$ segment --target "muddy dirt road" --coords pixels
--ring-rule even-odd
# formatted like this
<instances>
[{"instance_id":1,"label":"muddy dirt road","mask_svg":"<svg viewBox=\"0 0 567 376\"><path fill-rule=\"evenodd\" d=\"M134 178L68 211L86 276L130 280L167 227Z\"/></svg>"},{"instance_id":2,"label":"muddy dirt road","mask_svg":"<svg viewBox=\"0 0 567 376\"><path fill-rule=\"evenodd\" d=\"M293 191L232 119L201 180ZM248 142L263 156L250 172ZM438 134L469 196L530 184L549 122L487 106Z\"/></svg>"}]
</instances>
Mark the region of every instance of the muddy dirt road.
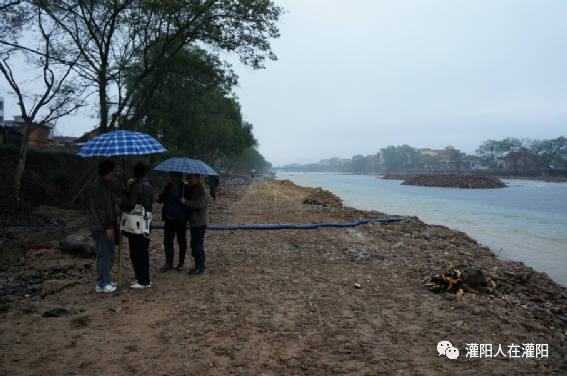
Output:
<instances>
[{"instance_id":1,"label":"muddy dirt road","mask_svg":"<svg viewBox=\"0 0 567 376\"><path fill-rule=\"evenodd\" d=\"M0 375L426 375L566 375L567 363L565 342L566 290L520 263L497 259L492 252L463 233L440 226L427 225L414 218L417 222L370 223L350 228L327 227L307 230L207 230L205 241L207 268L203 275L190 276L180 271L158 272L164 260L162 230L153 232L150 248L152 287L141 291L128 288L134 275L125 249L123 259L123 286L111 294L95 293L94 260L60 252L57 248L38 252L19 263L2 268L0 276L4 302L0 319ZM251 185L226 188L218 197L216 206L210 208L211 226L336 223L352 223L360 219L389 218L387 214L342 208L339 199L324 191L299 187L288 181L255 182ZM482 270L498 282L500 293L475 295L433 294L421 282L425 277L445 271L449 265ZM438 353L437 343L448 340L459 352L457 360ZM466 354L475 345L492 345L492 357ZM78 313L54 318L41 317L43 312L59 308ZM36 291L4 287L18 283L38 286ZM538 354L531 353L529 344L537 345ZM302 204L307 198L322 205ZM503 353L496 355L499 345Z\"/></svg>"}]
</instances>

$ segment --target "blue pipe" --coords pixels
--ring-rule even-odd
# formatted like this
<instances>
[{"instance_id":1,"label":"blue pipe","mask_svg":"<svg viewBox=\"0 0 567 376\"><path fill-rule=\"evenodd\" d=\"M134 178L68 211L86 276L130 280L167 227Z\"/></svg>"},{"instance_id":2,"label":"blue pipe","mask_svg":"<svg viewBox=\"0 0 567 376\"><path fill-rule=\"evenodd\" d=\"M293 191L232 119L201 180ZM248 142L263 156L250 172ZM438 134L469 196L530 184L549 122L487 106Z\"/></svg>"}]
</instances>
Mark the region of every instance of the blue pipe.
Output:
<instances>
[{"instance_id":1,"label":"blue pipe","mask_svg":"<svg viewBox=\"0 0 567 376\"><path fill-rule=\"evenodd\" d=\"M403 218L392 218L388 219L372 219L358 220L357 222L348 224L327 223L308 225L292 225L288 224L282 225L263 225L241 226L231 226L227 227L219 226L208 226L207 229L216 230L235 230L239 229L246 230L265 230L288 229L312 229L320 227L353 227L362 224L372 222L389 222L406 221L414 223L416 222L412 220ZM164 228L164 225L151 225L151 229L160 229ZM186 227L190 229L190 226Z\"/></svg>"}]
</instances>

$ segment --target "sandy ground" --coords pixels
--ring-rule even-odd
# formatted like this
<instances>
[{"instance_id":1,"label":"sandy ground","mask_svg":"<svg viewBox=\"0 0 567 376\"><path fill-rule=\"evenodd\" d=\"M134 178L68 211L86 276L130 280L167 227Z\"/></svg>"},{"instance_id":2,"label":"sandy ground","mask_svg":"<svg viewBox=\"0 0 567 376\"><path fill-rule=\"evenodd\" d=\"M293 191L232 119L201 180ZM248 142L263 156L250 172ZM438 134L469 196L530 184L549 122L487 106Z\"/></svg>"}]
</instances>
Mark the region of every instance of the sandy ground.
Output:
<instances>
[{"instance_id":1,"label":"sandy ground","mask_svg":"<svg viewBox=\"0 0 567 376\"><path fill-rule=\"evenodd\" d=\"M203 275L190 276L183 272L158 272L164 261L162 230L154 231L150 247L152 288L141 290L128 288L134 276L126 248L123 253L123 284L114 294L95 293L94 260L61 253L54 247L1 270L0 284L37 283L43 293L5 293L0 317L0 375L403 375L567 375L567 359L565 343L567 291L521 263L497 259L492 252L463 233L443 227L417 222L372 223L346 228L325 227L307 230L207 230L205 241L207 268ZM324 199L324 192L298 187L287 181L255 182L250 186L235 187L218 196L217 204L229 205L230 209L210 208L211 225L351 223L360 219L396 217L378 212L366 212L348 208L301 204L307 198ZM445 271L450 264L463 268L480 269L496 278L503 293L473 295L433 294L421 282L423 278ZM509 357L509 346L525 347L529 344L547 345L548 353L521 357ZM504 353L492 358L466 356L470 344L492 344L494 356L500 345ZM460 352L457 360L438 353L437 343L448 340ZM78 313L54 318L41 317L43 312L59 308ZM89 326L76 327L78 320Z\"/></svg>"}]
</instances>

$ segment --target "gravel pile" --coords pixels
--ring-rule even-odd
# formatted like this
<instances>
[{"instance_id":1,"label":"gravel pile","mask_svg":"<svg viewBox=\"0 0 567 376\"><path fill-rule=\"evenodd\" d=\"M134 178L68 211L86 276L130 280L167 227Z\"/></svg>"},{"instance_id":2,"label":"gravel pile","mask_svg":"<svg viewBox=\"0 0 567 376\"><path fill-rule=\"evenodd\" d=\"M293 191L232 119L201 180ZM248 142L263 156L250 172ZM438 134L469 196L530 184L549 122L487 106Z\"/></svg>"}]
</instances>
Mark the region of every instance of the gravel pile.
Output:
<instances>
[{"instance_id":1,"label":"gravel pile","mask_svg":"<svg viewBox=\"0 0 567 376\"><path fill-rule=\"evenodd\" d=\"M502 188L507 187L505 183L498 179L490 176L462 174L419 174L411 177L404 181L401 185L411 185L433 187L440 187L463 188L471 189L476 188Z\"/></svg>"},{"instance_id":2,"label":"gravel pile","mask_svg":"<svg viewBox=\"0 0 567 376\"><path fill-rule=\"evenodd\" d=\"M413 174L387 174L383 176L382 179L391 180L405 180L410 178L414 176Z\"/></svg>"}]
</instances>

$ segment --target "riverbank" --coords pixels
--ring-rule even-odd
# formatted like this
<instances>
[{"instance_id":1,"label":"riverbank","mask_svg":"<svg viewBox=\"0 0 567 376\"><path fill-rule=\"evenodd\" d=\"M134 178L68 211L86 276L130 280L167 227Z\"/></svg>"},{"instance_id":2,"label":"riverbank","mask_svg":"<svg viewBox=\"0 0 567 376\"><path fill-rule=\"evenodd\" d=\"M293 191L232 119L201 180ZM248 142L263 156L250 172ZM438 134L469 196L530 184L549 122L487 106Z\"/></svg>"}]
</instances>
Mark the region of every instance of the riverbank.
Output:
<instances>
[{"instance_id":1,"label":"riverbank","mask_svg":"<svg viewBox=\"0 0 567 376\"><path fill-rule=\"evenodd\" d=\"M0 276L4 293L8 284L38 285L37 291L14 288L4 295L0 323L1 344L0 369L7 374L31 375L89 374L93 375L124 374L294 375L369 374L439 375L457 372L461 375L506 375L561 374L567 366L565 351L566 309L567 290L521 263L497 258L493 252L463 233L441 226L423 224L418 218L409 218L416 222L374 222L350 228L328 227L306 230L208 230L206 235L207 269L203 275L190 277L184 272L157 273L163 261L163 234L159 229L153 232L150 248L152 288L140 291L122 287L112 294L94 293L94 260L55 249L31 251L22 262L2 268ZM256 182L251 185L227 186L210 209L211 226L337 223L353 223L361 219L387 219L389 214L343 207L337 198L321 190L299 187L288 181ZM446 271L451 264L462 270L480 270L498 284L494 294L433 294L420 282L426 277ZM509 358L511 347L530 344L547 345L548 354ZM501 345L503 353L491 358L467 357L466 345L471 343L492 345L494 356ZM448 340L461 353L455 361L437 353L437 343ZM59 308L78 313L56 318L42 318L41 313ZM128 286L134 275L126 256L123 263L124 286ZM67 223L80 221L80 215Z\"/></svg>"}]
</instances>

